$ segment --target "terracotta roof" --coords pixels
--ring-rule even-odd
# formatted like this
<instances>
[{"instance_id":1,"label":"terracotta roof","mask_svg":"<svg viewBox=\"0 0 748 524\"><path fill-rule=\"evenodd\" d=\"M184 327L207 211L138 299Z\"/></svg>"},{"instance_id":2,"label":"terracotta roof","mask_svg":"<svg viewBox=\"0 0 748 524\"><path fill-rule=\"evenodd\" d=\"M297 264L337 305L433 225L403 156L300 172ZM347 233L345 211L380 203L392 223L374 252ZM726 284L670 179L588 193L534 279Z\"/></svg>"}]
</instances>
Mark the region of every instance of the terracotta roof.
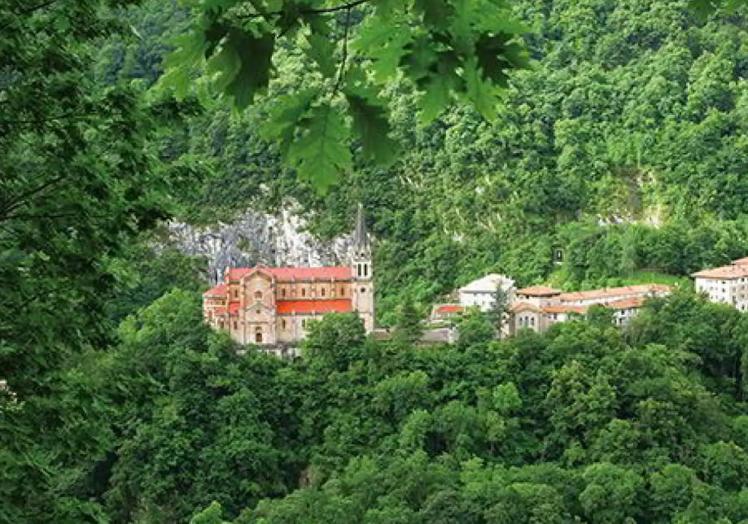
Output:
<instances>
[{"instance_id":1,"label":"terracotta roof","mask_svg":"<svg viewBox=\"0 0 748 524\"><path fill-rule=\"evenodd\" d=\"M646 284L642 285L637 285L612 288L597 289L588 291L570 292L560 294L557 298L562 302L597 299L603 299L626 295L645 295L659 292L663 293L671 291L670 286L658 284Z\"/></svg>"},{"instance_id":2,"label":"terracotta roof","mask_svg":"<svg viewBox=\"0 0 748 524\"><path fill-rule=\"evenodd\" d=\"M328 267L281 267L231 268L229 271L229 279L235 281L240 279L254 270L259 270L270 274L280 281L305 280L346 280L352 278L352 268L348 266L332 266Z\"/></svg>"},{"instance_id":3,"label":"terracotta roof","mask_svg":"<svg viewBox=\"0 0 748 524\"><path fill-rule=\"evenodd\" d=\"M455 313L462 312L464 309L462 305L456 304L444 304L435 306L435 312L440 313Z\"/></svg>"},{"instance_id":4,"label":"terracotta roof","mask_svg":"<svg viewBox=\"0 0 748 524\"><path fill-rule=\"evenodd\" d=\"M212 310L214 314L219 315L225 314L227 310L227 308L222 306L221 307L217 307Z\"/></svg>"},{"instance_id":5,"label":"terracotta roof","mask_svg":"<svg viewBox=\"0 0 748 524\"><path fill-rule=\"evenodd\" d=\"M642 307L645 301L645 297L631 297L633 298L624 299L612 302L605 304L605 308L606 307L613 309L631 309L638 308Z\"/></svg>"},{"instance_id":6,"label":"terracotta roof","mask_svg":"<svg viewBox=\"0 0 748 524\"><path fill-rule=\"evenodd\" d=\"M220 284L204 292L202 296L219 296L224 297L227 293L227 285L223 284Z\"/></svg>"},{"instance_id":7,"label":"terracotta roof","mask_svg":"<svg viewBox=\"0 0 748 524\"><path fill-rule=\"evenodd\" d=\"M732 264L737 265L748 265L748 257L744 257L744 258L737 259L733 261L732 260Z\"/></svg>"},{"instance_id":8,"label":"terracotta roof","mask_svg":"<svg viewBox=\"0 0 748 524\"><path fill-rule=\"evenodd\" d=\"M336 312L343 313L353 311L351 299L335 299L333 300L296 300L278 301L276 306L278 314L290 314L295 313L299 314L312 313L316 313L320 314Z\"/></svg>"},{"instance_id":9,"label":"terracotta roof","mask_svg":"<svg viewBox=\"0 0 748 524\"><path fill-rule=\"evenodd\" d=\"M720 279L735 279L748 276L748 265L729 265L703 270L692 274L693 277Z\"/></svg>"},{"instance_id":10,"label":"terracotta roof","mask_svg":"<svg viewBox=\"0 0 748 524\"><path fill-rule=\"evenodd\" d=\"M563 314L568 313L585 314L588 308L585 306L577 306L561 304L553 304L542 307L542 311L545 313L561 313Z\"/></svg>"},{"instance_id":11,"label":"terracotta roof","mask_svg":"<svg viewBox=\"0 0 748 524\"><path fill-rule=\"evenodd\" d=\"M230 302L228 307L228 311L230 315L236 315L238 312L240 308L240 303L238 302Z\"/></svg>"},{"instance_id":12,"label":"terracotta roof","mask_svg":"<svg viewBox=\"0 0 748 524\"><path fill-rule=\"evenodd\" d=\"M512 312L531 310L537 312L541 310L534 305L526 302L518 302L509 307Z\"/></svg>"},{"instance_id":13,"label":"terracotta roof","mask_svg":"<svg viewBox=\"0 0 748 524\"><path fill-rule=\"evenodd\" d=\"M529 287L523 288L516 291L517 295L518 294L529 296L536 296L540 297L557 295L561 293L561 291L557 289L546 286L531 286Z\"/></svg>"}]
</instances>

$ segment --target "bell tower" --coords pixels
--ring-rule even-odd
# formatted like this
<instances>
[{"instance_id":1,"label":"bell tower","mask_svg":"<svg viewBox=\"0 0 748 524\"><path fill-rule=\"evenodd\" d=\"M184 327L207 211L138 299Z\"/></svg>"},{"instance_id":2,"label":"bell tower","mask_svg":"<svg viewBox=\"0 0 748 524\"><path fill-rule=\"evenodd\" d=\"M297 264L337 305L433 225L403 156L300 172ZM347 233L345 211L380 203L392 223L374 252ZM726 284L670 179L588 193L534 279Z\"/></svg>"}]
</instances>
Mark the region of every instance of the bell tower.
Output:
<instances>
[{"instance_id":1,"label":"bell tower","mask_svg":"<svg viewBox=\"0 0 748 524\"><path fill-rule=\"evenodd\" d=\"M366 332L370 333L374 328L374 290L372 253L371 244L366 226L363 206L359 202L352 244L350 250L350 261L352 269L352 296L353 309L358 312L363 321Z\"/></svg>"}]
</instances>

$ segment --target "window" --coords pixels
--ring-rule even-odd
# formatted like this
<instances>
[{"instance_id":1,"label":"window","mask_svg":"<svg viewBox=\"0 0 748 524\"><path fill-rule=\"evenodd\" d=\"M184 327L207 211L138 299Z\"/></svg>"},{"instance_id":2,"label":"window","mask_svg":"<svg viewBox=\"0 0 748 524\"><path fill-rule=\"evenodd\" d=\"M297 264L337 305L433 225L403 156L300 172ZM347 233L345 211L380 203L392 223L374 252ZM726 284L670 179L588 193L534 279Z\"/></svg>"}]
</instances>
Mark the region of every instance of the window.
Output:
<instances>
[{"instance_id":1,"label":"window","mask_svg":"<svg viewBox=\"0 0 748 524\"><path fill-rule=\"evenodd\" d=\"M282 289L281 290L281 295L282 297L286 297L286 289L284 288Z\"/></svg>"},{"instance_id":2,"label":"window","mask_svg":"<svg viewBox=\"0 0 748 524\"><path fill-rule=\"evenodd\" d=\"M320 292L322 297L326 296L326 292L325 288L321 288L321 291Z\"/></svg>"},{"instance_id":3,"label":"window","mask_svg":"<svg viewBox=\"0 0 748 524\"><path fill-rule=\"evenodd\" d=\"M234 298L238 298L238 290L234 289L233 292L233 296Z\"/></svg>"},{"instance_id":4,"label":"window","mask_svg":"<svg viewBox=\"0 0 748 524\"><path fill-rule=\"evenodd\" d=\"M306 296L306 290L307 289L303 288L301 290L301 296L304 297Z\"/></svg>"},{"instance_id":5,"label":"window","mask_svg":"<svg viewBox=\"0 0 748 524\"><path fill-rule=\"evenodd\" d=\"M263 295L261 291L256 291L254 295L254 298L258 300L261 300Z\"/></svg>"},{"instance_id":6,"label":"window","mask_svg":"<svg viewBox=\"0 0 748 524\"><path fill-rule=\"evenodd\" d=\"M360 293L363 294L365 294L366 290L366 288L362 287L360 289Z\"/></svg>"},{"instance_id":7,"label":"window","mask_svg":"<svg viewBox=\"0 0 748 524\"><path fill-rule=\"evenodd\" d=\"M342 287L340 289L340 294L341 296L345 296L345 289L346 288Z\"/></svg>"},{"instance_id":8,"label":"window","mask_svg":"<svg viewBox=\"0 0 748 524\"><path fill-rule=\"evenodd\" d=\"M281 320L281 325L282 329L286 329L287 323L286 325L286 320L284 319Z\"/></svg>"},{"instance_id":9,"label":"window","mask_svg":"<svg viewBox=\"0 0 748 524\"><path fill-rule=\"evenodd\" d=\"M261 309L257 308L259 309L256 309L256 314L259 315L261 314Z\"/></svg>"},{"instance_id":10,"label":"window","mask_svg":"<svg viewBox=\"0 0 748 524\"><path fill-rule=\"evenodd\" d=\"M235 321L233 323L233 329L236 330L238 329L238 323L239 322Z\"/></svg>"},{"instance_id":11,"label":"window","mask_svg":"<svg viewBox=\"0 0 748 524\"><path fill-rule=\"evenodd\" d=\"M363 275L364 277L368 276L368 266L369 265L365 264L363 266L363 271L364 275Z\"/></svg>"}]
</instances>

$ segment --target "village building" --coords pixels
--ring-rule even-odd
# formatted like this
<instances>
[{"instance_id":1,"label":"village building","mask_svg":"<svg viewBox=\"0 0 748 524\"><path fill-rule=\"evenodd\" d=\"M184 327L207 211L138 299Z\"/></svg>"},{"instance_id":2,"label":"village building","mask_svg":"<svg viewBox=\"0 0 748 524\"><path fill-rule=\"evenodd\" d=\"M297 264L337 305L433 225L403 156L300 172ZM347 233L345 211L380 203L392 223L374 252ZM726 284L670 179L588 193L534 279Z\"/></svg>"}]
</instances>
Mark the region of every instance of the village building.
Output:
<instances>
[{"instance_id":1,"label":"village building","mask_svg":"<svg viewBox=\"0 0 748 524\"><path fill-rule=\"evenodd\" d=\"M429 319L433 323L443 322L453 320L463 314L466 308L460 304L448 303L443 304L437 304L433 306Z\"/></svg>"},{"instance_id":2,"label":"village building","mask_svg":"<svg viewBox=\"0 0 748 524\"><path fill-rule=\"evenodd\" d=\"M512 279L502 275L493 273L471 282L458 290L459 302L463 308L476 307L485 312L490 310L494 306L497 290L499 287L507 293L507 300L512 301L515 287L515 283Z\"/></svg>"},{"instance_id":3,"label":"village building","mask_svg":"<svg viewBox=\"0 0 748 524\"><path fill-rule=\"evenodd\" d=\"M538 306L551 300L562 293L562 291L557 289L545 286L532 286L517 290L515 294L517 302L526 302Z\"/></svg>"},{"instance_id":4,"label":"village building","mask_svg":"<svg viewBox=\"0 0 748 524\"><path fill-rule=\"evenodd\" d=\"M348 265L331 267L280 267L226 268L224 282L203 293L203 319L214 329L227 331L232 339L242 344L255 344L263 346L292 345L306 337L310 321L321 319L325 314L355 312L362 320L367 334L374 330L374 292L372 250L362 208L359 206Z\"/></svg>"},{"instance_id":5,"label":"village building","mask_svg":"<svg viewBox=\"0 0 748 524\"><path fill-rule=\"evenodd\" d=\"M728 304L742 311L748 310L748 257L734 260L731 264L714 268L702 270L693 274L695 290L706 295L711 302Z\"/></svg>"},{"instance_id":6,"label":"village building","mask_svg":"<svg viewBox=\"0 0 748 524\"><path fill-rule=\"evenodd\" d=\"M654 284L639 285L565 293L553 288L542 286L534 286L516 290L516 300L512 302L509 311L508 325L506 330L511 336L524 328L537 332L542 333L555 324L584 316L592 305L600 305L613 310L613 323L618 326L626 326L638 312L647 298L666 296L671 290L669 286Z\"/></svg>"}]
</instances>

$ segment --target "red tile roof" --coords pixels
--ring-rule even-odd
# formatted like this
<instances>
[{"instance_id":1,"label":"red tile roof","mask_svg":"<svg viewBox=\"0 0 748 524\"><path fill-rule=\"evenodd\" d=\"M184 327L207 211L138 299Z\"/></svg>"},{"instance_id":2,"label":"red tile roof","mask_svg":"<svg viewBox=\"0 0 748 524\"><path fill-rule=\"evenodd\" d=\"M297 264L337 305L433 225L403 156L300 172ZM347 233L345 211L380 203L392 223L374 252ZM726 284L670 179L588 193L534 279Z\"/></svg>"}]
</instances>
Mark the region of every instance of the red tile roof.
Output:
<instances>
[{"instance_id":1,"label":"red tile roof","mask_svg":"<svg viewBox=\"0 0 748 524\"><path fill-rule=\"evenodd\" d=\"M561 293L561 291L554 288L549 287L545 286L532 286L523 288L516 291L517 295L536 296L543 297L557 295Z\"/></svg>"},{"instance_id":2,"label":"red tile roof","mask_svg":"<svg viewBox=\"0 0 748 524\"><path fill-rule=\"evenodd\" d=\"M292 300L278 301L276 305L277 314L290 314L294 313L301 314L306 314L315 313L320 314L336 312L343 313L352 311L353 309L351 300L347 299L334 299L330 300Z\"/></svg>"},{"instance_id":3,"label":"red tile roof","mask_svg":"<svg viewBox=\"0 0 748 524\"><path fill-rule=\"evenodd\" d=\"M438 313L446 314L462 312L464 310L463 306L456 304L445 304L436 306L435 311Z\"/></svg>"},{"instance_id":4,"label":"red tile roof","mask_svg":"<svg viewBox=\"0 0 748 524\"><path fill-rule=\"evenodd\" d=\"M632 298L624 299L612 302L604 305L609 308L622 310L625 309L633 309L642 307L645 301L644 297L634 297Z\"/></svg>"},{"instance_id":5,"label":"red tile roof","mask_svg":"<svg viewBox=\"0 0 748 524\"><path fill-rule=\"evenodd\" d=\"M510 306L510 310L513 312L524 311L528 310L536 312L541 311L538 307L532 304L525 302L517 302Z\"/></svg>"},{"instance_id":6,"label":"red tile roof","mask_svg":"<svg viewBox=\"0 0 748 524\"><path fill-rule=\"evenodd\" d=\"M553 304L542 307L542 312L552 314L556 313L565 314L572 313L581 314L585 314L588 308L585 306L576 306L560 304Z\"/></svg>"},{"instance_id":7,"label":"red tile roof","mask_svg":"<svg viewBox=\"0 0 748 524\"><path fill-rule=\"evenodd\" d=\"M693 277L700 278L725 279L733 279L742 278L748 276L748 265L743 265L739 264L724 266L703 270L692 274Z\"/></svg>"},{"instance_id":8,"label":"red tile roof","mask_svg":"<svg viewBox=\"0 0 748 524\"><path fill-rule=\"evenodd\" d=\"M220 284L203 293L203 296L208 296L215 297L220 296L222 297L226 295L228 288L226 284Z\"/></svg>"},{"instance_id":9,"label":"red tile roof","mask_svg":"<svg viewBox=\"0 0 748 524\"><path fill-rule=\"evenodd\" d=\"M306 280L347 280L352 278L352 268L348 266L331 266L329 267L281 267L231 268L229 271L229 279L235 281L240 279L247 274L255 270L263 271L273 276L279 281Z\"/></svg>"},{"instance_id":10,"label":"red tile roof","mask_svg":"<svg viewBox=\"0 0 748 524\"><path fill-rule=\"evenodd\" d=\"M744 258L737 259L732 262L733 264L738 265L748 265L748 257L744 257Z\"/></svg>"},{"instance_id":11,"label":"red tile roof","mask_svg":"<svg viewBox=\"0 0 748 524\"><path fill-rule=\"evenodd\" d=\"M644 284L642 285L636 285L613 288L608 288L585 291L563 293L556 298L562 302L582 300L593 300L611 298L619 296L636 295L644 295L656 293L666 293L671 291L670 286L658 284Z\"/></svg>"},{"instance_id":12,"label":"red tile roof","mask_svg":"<svg viewBox=\"0 0 748 524\"><path fill-rule=\"evenodd\" d=\"M240 303L238 302L230 302L228 307L229 315L233 315L237 314L240 308Z\"/></svg>"}]
</instances>

